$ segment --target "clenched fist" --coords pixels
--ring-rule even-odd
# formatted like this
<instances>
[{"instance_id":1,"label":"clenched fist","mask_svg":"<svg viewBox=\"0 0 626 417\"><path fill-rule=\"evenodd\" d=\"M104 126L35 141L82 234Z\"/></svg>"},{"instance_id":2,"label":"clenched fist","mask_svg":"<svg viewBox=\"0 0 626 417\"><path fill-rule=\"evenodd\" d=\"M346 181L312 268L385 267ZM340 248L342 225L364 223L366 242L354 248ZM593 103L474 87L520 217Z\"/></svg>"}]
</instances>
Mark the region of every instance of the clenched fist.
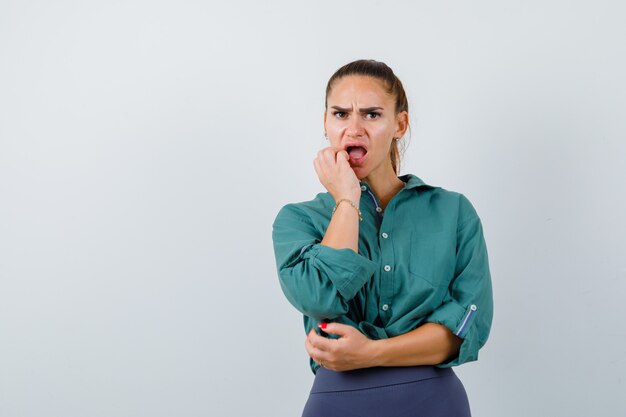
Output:
<instances>
[{"instance_id":1,"label":"clenched fist","mask_svg":"<svg viewBox=\"0 0 626 417\"><path fill-rule=\"evenodd\" d=\"M345 198L349 199L357 205L360 198L361 192L359 181L348 161L350 157L345 150L333 147L328 147L319 151L314 161L314 167L320 181L323 185L336 201Z\"/></svg>"}]
</instances>

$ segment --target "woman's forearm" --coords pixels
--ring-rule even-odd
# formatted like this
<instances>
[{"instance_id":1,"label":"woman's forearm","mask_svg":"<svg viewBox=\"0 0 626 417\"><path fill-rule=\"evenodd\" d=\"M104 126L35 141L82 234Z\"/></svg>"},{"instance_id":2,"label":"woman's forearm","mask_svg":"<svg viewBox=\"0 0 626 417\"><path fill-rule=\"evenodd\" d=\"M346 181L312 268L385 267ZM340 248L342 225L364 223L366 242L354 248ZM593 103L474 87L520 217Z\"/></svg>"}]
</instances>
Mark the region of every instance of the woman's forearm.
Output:
<instances>
[{"instance_id":1,"label":"woman's forearm","mask_svg":"<svg viewBox=\"0 0 626 417\"><path fill-rule=\"evenodd\" d=\"M392 338L372 341L370 354L371 362L370 366L404 366L427 365L436 365L444 362L458 353L462 340L451 332L447 327L434 323L427 323L409 332Z\"/></svg>"},{"instance_id":2,"label":"woman's forearm","mask_svg":"<svg viewBox=\"0 0 626 417\"><path fill-rule=\"evenodd\" d=\"M349 248L358 253L359 221L359 212L347 202L342 202L337 208L331 219L321 244L327 246L337 249Z\"/></svg>"}]
</instances>

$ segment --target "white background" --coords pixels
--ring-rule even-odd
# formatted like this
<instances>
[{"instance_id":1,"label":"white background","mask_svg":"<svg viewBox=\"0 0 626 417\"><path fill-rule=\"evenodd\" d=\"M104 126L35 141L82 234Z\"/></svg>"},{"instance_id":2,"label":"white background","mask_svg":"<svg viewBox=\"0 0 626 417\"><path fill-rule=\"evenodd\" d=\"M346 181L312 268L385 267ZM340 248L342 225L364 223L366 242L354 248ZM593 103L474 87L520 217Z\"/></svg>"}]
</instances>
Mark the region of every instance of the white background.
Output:
<instances>
[{"instance_id":1,"label":"white background","mask_svg":"<svg viewBox=\"0 0 626 417\"><path fill-rule=\"evenodd\" d=\"M623 394L626 390L626 116L626 7L620 1L272 1L0 1L0 417L169 416L299 416L314 375L309 371L301 316L287 303L278 285L271 242L271 223L282 204L310 199L321 189L311 165L316 151L324 146L322 120L325 82L338 67L354 59L372 58L389 63L404 83L410 99L412 134L403 169L433 184L468 195L482 219L489 250L496 303L492 334L478 361L456 368L469 393L474 416L626 416Z\"/></svg>"}]
</instances>

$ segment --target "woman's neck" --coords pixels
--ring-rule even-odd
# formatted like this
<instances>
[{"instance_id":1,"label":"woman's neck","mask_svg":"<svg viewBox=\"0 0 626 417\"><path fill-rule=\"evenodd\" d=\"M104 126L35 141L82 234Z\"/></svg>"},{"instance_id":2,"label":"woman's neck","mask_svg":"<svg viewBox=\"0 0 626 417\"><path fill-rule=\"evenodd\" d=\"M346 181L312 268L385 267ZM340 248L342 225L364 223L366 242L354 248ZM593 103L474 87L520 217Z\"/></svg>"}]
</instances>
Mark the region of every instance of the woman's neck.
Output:
<instances>
[{"instance_id":1,"label":"woman's neck","mask_svg":"<svg viewBox=\"0 0 626 417\"><path fill-rule=\"evenodd\" d=\"M396 194L404 187L405 183L398 178L394 170L390 167L379 175L372 175L375 173L372 173L367 177L362 180L368 184L378 199L382 208L385 209L387 205Z\"/></svg>"}]
</instances>

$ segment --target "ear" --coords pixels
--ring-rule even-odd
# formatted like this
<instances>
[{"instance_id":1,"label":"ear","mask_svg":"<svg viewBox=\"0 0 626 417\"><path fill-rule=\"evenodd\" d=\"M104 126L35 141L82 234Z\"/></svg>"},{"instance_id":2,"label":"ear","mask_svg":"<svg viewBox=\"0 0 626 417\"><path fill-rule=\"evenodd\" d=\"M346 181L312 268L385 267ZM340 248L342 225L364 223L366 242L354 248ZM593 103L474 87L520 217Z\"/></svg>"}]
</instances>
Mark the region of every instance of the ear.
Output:
<instances>
[{"instance_id":1,"label":"ear","mask_svg":"<svg viewBox=\"0 0 626 417\"><path fill-rule=\"evenodd\" d=\"M323 119L324 132L327 132L326 125L327 112L325 111L324 110Z\"/></svg>"},{"instance_id":2,"label":"ear","mask_svg":"<svg viewBox=\"0 0 626 417\"><path fill-rule=\"evenodd\" d=\"M395 137L400 138L405 134L408 128L409 121L408 118L408 113L405 111L401 111L403 112L398 113L396 117L397 128L395 133Z\"/></svg>"}]
</instances>

